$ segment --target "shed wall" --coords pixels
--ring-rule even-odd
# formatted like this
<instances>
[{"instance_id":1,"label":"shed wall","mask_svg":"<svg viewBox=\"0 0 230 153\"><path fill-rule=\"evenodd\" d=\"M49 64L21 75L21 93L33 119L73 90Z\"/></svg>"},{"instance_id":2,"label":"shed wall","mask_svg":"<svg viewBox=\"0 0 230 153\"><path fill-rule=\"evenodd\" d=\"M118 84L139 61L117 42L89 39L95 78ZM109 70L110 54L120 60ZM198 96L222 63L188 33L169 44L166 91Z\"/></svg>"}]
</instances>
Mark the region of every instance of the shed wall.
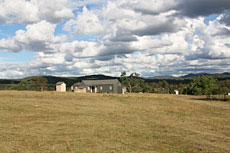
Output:
<instances>
[{"instance_id":1,"label":"shed wall","mask_svg":"<svg viewBox=\"0 0 230 153\"><path fill-rule=\"evenodd\" d=\"M62 83L64 84L58 85L56 85L56 91L61 92L66 92L66 84Z\"/></svg>"}]
</instances>

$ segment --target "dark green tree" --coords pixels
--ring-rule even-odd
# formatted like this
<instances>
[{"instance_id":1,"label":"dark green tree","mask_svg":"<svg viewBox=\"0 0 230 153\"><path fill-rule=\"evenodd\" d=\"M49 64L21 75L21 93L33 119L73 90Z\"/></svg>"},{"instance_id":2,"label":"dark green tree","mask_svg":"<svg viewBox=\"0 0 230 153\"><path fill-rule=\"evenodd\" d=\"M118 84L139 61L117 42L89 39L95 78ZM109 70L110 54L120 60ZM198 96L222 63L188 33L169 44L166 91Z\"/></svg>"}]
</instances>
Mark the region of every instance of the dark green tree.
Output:
<instances>
[{"instance_id":1,"label":"dark green tree","mask_svg":"<svg viewBox=\"0 0 230 153\"><path fill-rule=\"evenodd\" d=\"M44 89L47 85L47 79L41 76L37 76L33 77L30 81L31 87L32 85L33 90L38 90L43 91Z\"/></svg>"},{"instance_id":2,"label":"dark green tree","mask_svg":"<svg viewBox=\"0 0 230 153\"><path fill-rule=\"evenodd\" d=\"M227 88L226 92L229 93L230 91L230 80L226 80L225 83L225 87Z\"/></svg>"},{"instance_id":3,"label":"dark green tree","mask_svg":"<svg viewBox=\"0 0 230 153\"><path fill-rule=\"evenodd\" d=\"M169 85L167 81L164 80L160 82L159 83L161 87L161 89L162 87L165 93L169 93Z\"/></svg>"},{"instance_id":4,"label":"dark green tree","mask_svg":"<svg viewBox=\"0 0 230 153\"><path fill-rule=\"evenodd\" d=\"M206 95L209 100L210 96L210 95L215 94L217 93L218 87L216 80L215 78L214 80L214 78L202 75L203 76L198 77L193 79L191 83L190 83L188 87L188 91L190 94L197 95Z\"/></svg>"},{"instance_id":5,"label":"dark green tree","mask_svg":"<svg viewBox=\"0 0 230 153\"><path fill-rule=\"evenodd\" d=\"M19 88L19 90L29 90L30 88L30 86L29 81L25 80L24 80L20 82L18 86Z\"/></svg>"},{"instance_id":6,"label":"dark green tree","mask_svg":"<svg viewBox=\"0 0 230 153\"><path fill-rule=\"evenodd\" d=\"M180 83L178 86L178 89L181 94L184 94L186 90L186 89L185 85L184 85Z\"/></svg>"},{"instance_id":7,"label":"dark green tree","mask_svg":"<svg viewBox=\"0 0 230 153\"><path fill-rule=\"evenodd\" d=\"M15 90L29 90L30 89L30 85L29 81L25 80L22 80L20 83L10 89Z\"/></svg>"},{"instance_id":8,"label":"dark green tree","mask_svg":"<svg viewBox=\"0 0 230 153\"><path fill-rule=\"evenodd\" d=\"M143 86L143 92L146 93L152 93L153 91L153 90L150 84L146 83L144 83Z\"/></svg>"},{"instance_id":9,"label":"dark green tree","mask_svg":"<svg viewBox=\"0 0 230 153\"><path fill-rule=\"evenodd\" d=\"M130 76L126 76L126 72L122 72L120 78L123 86L126 86L128 92L143 92L144 81L143 79L138 76L141 76L137 73L131 73Z\"/></svg>"}]
</instances>

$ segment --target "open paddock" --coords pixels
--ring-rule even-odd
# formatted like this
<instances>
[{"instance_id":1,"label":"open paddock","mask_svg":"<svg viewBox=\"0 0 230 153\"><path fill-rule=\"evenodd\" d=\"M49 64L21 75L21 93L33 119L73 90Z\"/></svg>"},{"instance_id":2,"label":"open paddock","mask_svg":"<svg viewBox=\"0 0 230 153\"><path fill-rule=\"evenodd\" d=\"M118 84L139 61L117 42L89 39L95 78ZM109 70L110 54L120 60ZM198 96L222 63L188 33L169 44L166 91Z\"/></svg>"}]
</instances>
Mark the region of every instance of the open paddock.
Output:
<instances>
[{"instance_id":1,"label":"open paddock","mask_svg":"<svg viewBox=\"0 0 230 153\"><path fill-rule=\"evenodd\" d=\"M11 91L0 91L0 152L9 153L41 153L58 153L62 152L83 153L89 152L100 153L106 152L107 153L142 153L168 152L191 153L225 153L230 152L230 102L225 102L197 100L201 97L174 95L144 94L128 94L124 95L108 94L86 94L47 92Z\"/></svg>"}]
</instances>

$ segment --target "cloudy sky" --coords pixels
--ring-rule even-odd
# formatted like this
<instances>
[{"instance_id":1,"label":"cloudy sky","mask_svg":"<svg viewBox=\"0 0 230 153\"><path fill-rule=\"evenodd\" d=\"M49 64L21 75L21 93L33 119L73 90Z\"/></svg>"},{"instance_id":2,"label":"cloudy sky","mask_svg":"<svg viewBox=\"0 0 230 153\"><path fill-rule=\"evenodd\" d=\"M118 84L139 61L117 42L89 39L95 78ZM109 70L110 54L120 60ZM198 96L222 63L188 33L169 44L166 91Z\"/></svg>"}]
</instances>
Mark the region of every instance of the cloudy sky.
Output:
<instances>
[{"instance_id":1,"label":"cloudy sky","mask_svg":"<svg viewBox=\"0 0 230 153\"><path fill-rule=\"evenodd\" d=\"M230 72L230 0L48 0L0 0L0 78L20 78L37 75L78 76L97 74L103 74L113 76L119 76L122 71L140 73L142 77L147 77L163 75L171 75L178 76L190 73L196 73L200 72L215 73Z\"/></svg>"}]
</instances>

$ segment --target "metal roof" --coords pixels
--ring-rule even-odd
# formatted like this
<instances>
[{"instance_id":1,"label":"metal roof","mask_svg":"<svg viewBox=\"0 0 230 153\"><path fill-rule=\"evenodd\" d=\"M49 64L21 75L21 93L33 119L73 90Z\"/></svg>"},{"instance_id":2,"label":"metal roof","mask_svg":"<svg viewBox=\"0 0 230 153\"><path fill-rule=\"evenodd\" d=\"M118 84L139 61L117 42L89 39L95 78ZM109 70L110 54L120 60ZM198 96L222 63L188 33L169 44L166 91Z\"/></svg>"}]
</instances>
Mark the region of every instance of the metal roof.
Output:
<instances>
[{"instance_id":1,"label":"metal roof","mask_svg":"<svg viewBox=\"0 0 230 153\"><path fill-rule=\"evenodd\" d=\"M72 85L73 87L84 88L85 88L85 86L82 82L80 83L76 83Z\"/></svg>"},{"instance_id":2,"label":"metal roof","mask_svg":"<svg viewBox=\"0 0 230 153\"><path fill-rule=\"evenodd\" d=\"M107 80L82 80L82 82L80 83L76 83L72 86L82 87L82 88L86 86L90 86L103 85L114 85L121 86L121 83L116 79L109 79Z\"/></svg>"},{"instance_id":3,"label":"metal roof","mask_svg":"<svg viewBox=\"0 0 230 153\"><path fill-rule=\"evenodd\" d=\"M81 82L85 85L89 85L87 86L94 85L105 85L112 84L121 85L119 81L116 79L111 79L107 80L84 80Z\"/></svg>"}]
</instances>

